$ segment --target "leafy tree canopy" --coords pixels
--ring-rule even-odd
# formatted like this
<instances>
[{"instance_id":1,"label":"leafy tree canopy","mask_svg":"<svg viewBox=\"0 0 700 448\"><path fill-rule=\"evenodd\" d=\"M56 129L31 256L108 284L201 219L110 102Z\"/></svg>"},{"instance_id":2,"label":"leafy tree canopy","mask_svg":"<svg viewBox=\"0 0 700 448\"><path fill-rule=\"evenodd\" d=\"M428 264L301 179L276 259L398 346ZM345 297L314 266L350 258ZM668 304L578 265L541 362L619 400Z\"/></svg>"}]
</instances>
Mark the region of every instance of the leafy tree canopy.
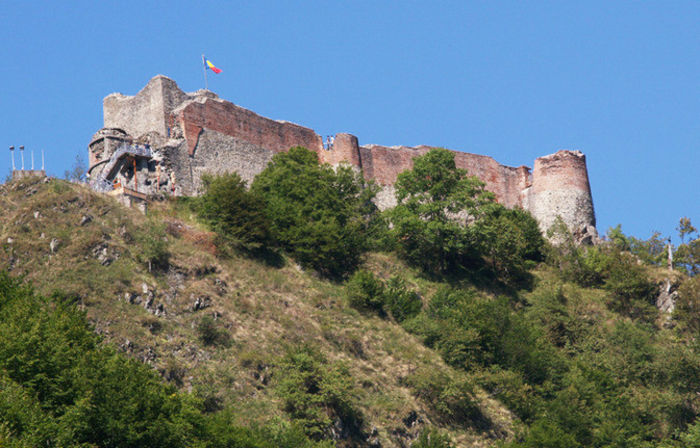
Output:
<instances>
[{"instance_id":1,"label":"leafy tree canopy","mask_svg":"<svg viewBox=\"0 0 700 448\"><path fill-rule=\"evenodd\" d=\"M264 204L261 198L254 193L246 190L245 183L238 174L232 173L214 177L210 176L202 176L205 192L196 202L196 208L199 215L218 235L224 245L253 252L269 247L272 243L270 224L264 212Z\"/></svg>"},{"instance_id":2,"label":"leafy tree canopy","mask_svg":"<svg viewBox=\"0 0 700 448\"><path fill-rule=\"evenodd\" d=\"M398 204L389 214L393 228L392 232L399 246L399 253L408 261L433 274L454 274L466 270L481 270L487 262L489 268L504 279L523 277L528 265L524 264L525 260L539 260L544 242L535 220L524 210L509 210L495 202L493 194L485 190L485 184L474 176L468 176L466 171L456 167L453 153L445 149L436 148L415 159L413 169L400 174L396 183L396 196Z\"/></svg>"},{"instance_id":3,"label":"leafy tree canopy","mask_svg":"<svg viewBox=\"0 0 700 448\"><path fill-rule=\"evenodd\" d=\"M376 208L371 201L376 192L376 188L365 183L361 175L347 166L341 166L335 169L326 164L319 166L317 154L302 147L295 147L284 153L276 154L266 169L257 176L252 185L252 192L261 196L265 202L265 211L270 220L272 233L282 247L303 265L313 268L324 276L335 278L343 277L355 269L367 247L367 233L373 218L376 214Z\"/></svg>"}]
</instances>

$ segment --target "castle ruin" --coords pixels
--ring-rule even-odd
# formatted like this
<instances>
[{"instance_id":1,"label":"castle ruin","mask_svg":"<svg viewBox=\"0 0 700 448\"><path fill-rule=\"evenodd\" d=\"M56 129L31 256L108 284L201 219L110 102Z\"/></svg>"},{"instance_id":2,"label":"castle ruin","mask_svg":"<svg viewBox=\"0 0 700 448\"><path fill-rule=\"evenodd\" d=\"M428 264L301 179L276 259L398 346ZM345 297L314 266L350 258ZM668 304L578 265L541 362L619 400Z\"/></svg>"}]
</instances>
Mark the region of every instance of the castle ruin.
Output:
<instances>
[{"instance_id":1,"label":"castle ruin","mask_svg":"<svg viewBox=\"0 0 700 448\"><path fill-rule=\"evenodd\" d=\"M207 173L237 172L248 183L265 168L273 155L295 146L303 146L317 153L320 162L335 165L346 163L360 170L366 179L375 181L381 188L376 200L380 210L392 207L396 203L393 186L399 173L412 167L414 157L424 154L432 148L428 146L409 147L401 146L360 145L357 137L346 133L335 134L333 146L324 146L322 138L311 129L288 122L269 119L222 99L206 89L186 94L169 78L158 74L134 97L115 93L104 98L104 127L94 135L89 145L89 175L91 184L96 190L115 194L129 203L144 201L149 197L163 197L169 195L198 195L201 191L201 175ZM597 238L594 211L584 154L578 151L562 150L535 160L533 170L525 166L510 167L499 164L492 157L454 151L456 165L485 182L487 189L495 194L497 201L508 207L521 207L531 212L545 231L560 216L579 241L590 242Z\"/></svg>"}]
</instances>

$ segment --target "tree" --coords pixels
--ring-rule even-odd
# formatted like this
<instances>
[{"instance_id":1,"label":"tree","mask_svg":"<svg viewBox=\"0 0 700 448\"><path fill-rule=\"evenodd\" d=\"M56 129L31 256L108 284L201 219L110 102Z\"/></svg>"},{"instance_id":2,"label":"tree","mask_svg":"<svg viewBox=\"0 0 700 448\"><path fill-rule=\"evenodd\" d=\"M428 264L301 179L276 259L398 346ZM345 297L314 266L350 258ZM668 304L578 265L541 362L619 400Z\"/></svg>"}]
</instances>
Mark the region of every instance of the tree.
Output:
<instances>
[{"instance_id":1,"label":"tree","mask_svg":"<svg viewBox=\"0 0 700 448\"><path fill-rule=\"evenodd\" d=\"M240 249L253 253L273 245L273 241L270 229L270 223L265 214L265 206L261 196L246 190L245 182L235 172L214 177L206 175L202 177L205 192L197 201L195 207L200 218L217 234L222 246Z\"/></svg>"},{"instance_id":2,"label":"tree","mask_svg":"<svg viewBox=\"0 0 700 448\"><path fill-rule=\"evenodd\" d=\"M697 232L697 228L692 225L690 218L682 217L679 222L679 226L677 228L680 237L683 244L686 236L691 234Z\"/></svg>"},{"instance_id":3,"label":"tree","mask_svg":"<svg viewBox=\"0 0 700 448\"><path fill-rule=\"evenodd\" d=\"M471 226L470 231L473 240L479 242L479 250L491 268L499 277L508 282L529 280L528 269L533 268L536 262L543 260L543 249L545 242L537 223L530 213L522 209L508 209L498 203L492 203L485 206L482 218L478 220Z\"/></svg>"},{"instance_id":4,"label":"tree","mask_svg":"<svg viewBox=\"0 0 700 448\"><path fill-rule=\"evenodd\" d=\"M82 154L77 154L73 165L71 170L65 170L64 175L65 179L74 182L80 183L85 182L86 179L87 167Z\"/></svg>"},{"instance_id":5,"label":"tree","mask_svg":"<svg viewBox=\"0 0 700 448\"><path fill-rule=\"evenodd\" d=\"M680 219L679 225L677 229L682 242L676 249L675 261L677 265L692 275L697 275L700 271L700 237L697 236L686 243L685 238L697 232L697 230L692 224L689 218L685 217Z\"/></svg>"},{"instance_id":6,"label":"tree","mask_svg":"<svg viewBox=\"0 0 700 448\"><path fill-rule=\"evenodd\" d=\"M393 225L393 234L398 243L400 255L408 261L433 274L443 274L460 269L479 260L478 246L467 230L467 221L478 219L484 205L493 201L493 195L484 189L484 183L474 177L467 176L466 171L456 168L454 154L445 149L437 148L415 159L413 169L400 174L395 185L398 205L390 212L390 220Z\"/></svg>"},{"instance_id":7,"label":"tree","mask_svg":"<svg viewBox=\"0 0 700 448\"><path fill-rule=\"evenodd\" d=\"M361 175L348 166L333 168L327 164L319 165L317 154L302 147L293 147L288 152L276 154L266 169L257 176L250 190L264 199L266 212L271 224L271 232L282 247L301 264L312 268L324 276L335 278L342 278L355 269L367 247L367 234L372 221L376 216L377 208L371 201L376 193L376 187L365 183Z\"/></svg>"}]
</instances>

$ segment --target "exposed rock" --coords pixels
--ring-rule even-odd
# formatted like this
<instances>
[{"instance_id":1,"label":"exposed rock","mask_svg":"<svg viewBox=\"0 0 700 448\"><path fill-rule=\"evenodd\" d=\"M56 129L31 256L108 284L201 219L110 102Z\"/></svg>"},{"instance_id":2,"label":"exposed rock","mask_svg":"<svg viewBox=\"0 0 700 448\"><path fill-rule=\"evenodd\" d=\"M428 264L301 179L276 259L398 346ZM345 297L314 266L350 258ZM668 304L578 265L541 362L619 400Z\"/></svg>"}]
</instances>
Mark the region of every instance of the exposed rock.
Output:
<instances>
[{"instance_id":1,"label":"exposed rock","mask_svg":"<svg viewBox=\"0 0 700 448\"><path fill-rule=\"evenodd\" d=\"M83 226L89 223L93 220L92 216L88 215L83 215L79 223L80 226Z\"/></svg>"},{"instance_id":2,"label":"exposed rock","mask_svg":"<svg viewBox=\"0 0 700 448\"><path fill-rule=\"evenodd\" d=\"M192 311L196 311L205 309L211 306L211 300L209 297L205 296L203 297L197 297L194 301L192 307ZM190 294L190 299L194 299L194 294Z\"/></svg>"},{"instance_id":3,"label":"exposed rock","mask_svg":"<svg viewBox=\"0 0 700 448\"><path fill-rule=\"evenodd\" d=\"M228 291L227 283L220 279L218 278L214 280L217 291L221 296L225 295Z\"/></svg>"},{"instance_id":4,"label":"exposed rock","mask_svg":"<svg viewBox=\"0 0 700 448\"><path fill-rule=\"evenodd\" d=\"M121 350L122 350L127 353L129 353L133 352L134 346L133 342L132 342L128 339L126 339L124 343L119 346Z\"/></svg>"},{"instance_id":5,"label":"exposed rock","mask_svg":"<svg viewBox=\"0 0 700 448\"><path fill-rule=\"evenodd\" d=\"M116 252L112 251L106 243L101 243L93 248L91 251L92 256L98 260L102 266L106 266L110 265L114 261L120 257Z\"/></svg>"},{"instance_id":6,"label":"exposed rock","mask_svg":"<svg viewBox=\"0 0 700 448\"><path fill-rule=\"evenodd\" d=\"M657 295L656 304L657 308L662 312L667 313L673 313L675 306L675 302L678 294L674 286L669 279L666 279L660 287L660 291L658 297Z\"/></svg>"},{"instance_id":7,"label":"exposed rock","mask_svg":"<svg viewBox=\"0 0 700 448\"><path fill-rule=\"evenodd\" d=\"M52 254L56 252L57 248L58 248L60 243L58 239L54 238L50 241L49 247Z\"/></svg>"},{"instance_id":8,"label":"exposed rock","mask_svg":"<svg viewBox=\"0 0 700 448\"><path fill-rule=\"evenodd\" d=\"M157 359L157 355L155 351L152 347L147 347L141 355L140 358L144 363L151 363Z\"/></svg>"},{"instance_id":9,"label":"exposed rock","mask_svg":"<svg viewBox=\"0 0 700 448\"><path fill-rule=\"evenodd\" d=\"M367 443L370 448L380 448L381 446L381 441L380 441L378 428L375 426L373 426L367 439Z\"/></svg>"}]
</instances>

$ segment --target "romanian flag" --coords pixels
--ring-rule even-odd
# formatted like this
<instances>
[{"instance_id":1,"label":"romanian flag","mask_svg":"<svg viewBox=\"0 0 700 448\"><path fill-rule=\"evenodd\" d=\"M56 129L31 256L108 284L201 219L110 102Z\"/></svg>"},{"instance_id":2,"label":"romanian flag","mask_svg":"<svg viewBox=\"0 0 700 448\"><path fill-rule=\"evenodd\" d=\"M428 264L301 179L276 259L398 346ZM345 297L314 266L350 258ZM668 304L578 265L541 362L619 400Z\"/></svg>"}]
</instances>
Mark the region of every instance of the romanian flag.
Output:
<instances>
[{"instance_id":1,"label":"romanian flag","mask_svg":"<svg viewBox=\"0 0 700 448\"><path fill-rule=\"evenodd\" d=\"M217 74L221 73L222 70L218 68L209 60L205 58L204 59L205 67L212 70L213 72Z\"/></svg>"}]
</instances>

